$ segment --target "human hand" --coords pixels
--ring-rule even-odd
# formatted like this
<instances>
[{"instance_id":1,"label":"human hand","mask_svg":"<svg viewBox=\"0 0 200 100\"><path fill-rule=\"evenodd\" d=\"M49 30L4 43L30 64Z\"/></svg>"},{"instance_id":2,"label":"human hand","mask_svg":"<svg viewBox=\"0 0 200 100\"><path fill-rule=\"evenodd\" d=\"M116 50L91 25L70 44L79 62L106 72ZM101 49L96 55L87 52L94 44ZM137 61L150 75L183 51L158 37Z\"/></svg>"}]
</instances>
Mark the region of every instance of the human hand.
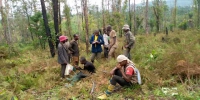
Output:
<instances>
[{"instance_id":1,"label":"human hand","mask_svg":"<svg viewBox=\"0 0 200 100\"><path fill-rule=\"evenodd\" d=\"M119 64L115 67L117 67L117 69L121 69L123 67Z\"/></svg>"},{"instance_id":2,"label":"human hand","mask_svg":"<svg viewBox=\"0 0 200 100\"><path fill-rule=\"evenodd\" d=\"M93 42L92 43L92 44L96 44L96 41L95 41Z\"/></svg>"}]
</instances>

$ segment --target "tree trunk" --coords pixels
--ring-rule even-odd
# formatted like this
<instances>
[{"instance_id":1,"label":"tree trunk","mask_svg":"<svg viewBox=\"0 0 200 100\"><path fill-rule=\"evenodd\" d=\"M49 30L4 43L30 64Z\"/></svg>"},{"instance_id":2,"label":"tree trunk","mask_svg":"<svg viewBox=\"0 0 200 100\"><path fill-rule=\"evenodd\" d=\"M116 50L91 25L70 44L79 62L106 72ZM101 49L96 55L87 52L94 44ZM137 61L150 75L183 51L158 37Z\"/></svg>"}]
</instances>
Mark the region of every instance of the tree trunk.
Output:
<instances>
[{"instance_id":1,"label":"tree trunk","mask_svg":"<svg viewBox=\"0 0 200 100\"><path fill-rule=\"evenodd\" d=\"M146 6L145 19L145 28L146 34L150 33L148 31L148 0L146 0Z\"/></svg>"},{"instance_id":2,"label":"tree trunk","mask_svg":"<svg viewBox=\"0 0 200 100\"><path fill-rule=\"evenodd\" d=\"M138 34L136 32L136 25L137 27L136 22L136 7L135 0L134 1L134 35Z\"/></svg>"},{"instance_id":3,"label":"tree trunk","mask_svg":"<svg viewBox=\"0 0 200 100\"><path fill-rule=\"evenodd\" d=\"M197 27L199 28L200 26L200 0L197 0L198 10L197 18L199 19L197 19L198 21Z\"/></svg>"},{"instance_id":4,"label":"tree trunk","mask_svg":"<svg viewBox=\"0 0 200 100\"><path fill-rule=\"evenodd\" d=\"M55 49L53 43L50 29L48 24L48 20L46 12L46 8L45 5L44 0L40 0L41 2L42 12L44 24L46 32L46 35L48 39L49 46L51 55L53 58L55 55Z\"/></svg>"},{"instance_id":5,"label":"tree trunk","mask_svg":"<svg viewBox=\"0 0 200 100\"><path fill-rule=\"evenodd\" d=\"M81 25L80 27L81 23L79 17L78 9L77 0L75 0L75 4L77 15L77 23L79 35L80 37L80 32L81 34L80 30L81 32Z\"/></svg>"},{"instance_id":6,"label":"tree trunk","mask_svg":"<svg viewBox=\"0 0 200 100\"><path fill-rule=\"evenodd\" d=\"M87 5L87 0L83 0L83 6L84 4L83 8L85 21L86 37L86 51L88 55L89 51L89 49L88 51L89 45L89 31L88 18L88 12L87 8L88 10Z\"/></svg>"},{"instance_id":7,"label":"tree trunk","mask_svg":"<svg viewBox=\"0 0 200 100\"><path fill-rule=\"evenodd\" d=\"M72 40L71 29L71 24L70 13L70 9L68 5L66 3L65 6L65 10L64 8L66 20L66 25L68 30L68 34Z\"/></svg>"},{"instance_id":8,"label":"tree trunk","mask_svg":"<svg viewBox=\"0 0 200 100\"><path fill-rule=\"evenodd\" d=\"M174 8L173 19L174 23L174 27L175 29L177 25L176 24L176 17L177 5L177 0L175 0L174 3Z\"/></svg>"},{"instance_id":9,"label":"tree trunk","mask_svg":"<svg viewBox=\"0 0 200 100\"><path fill-rule=\"evenodd\" d=\"M59 26L58 13L58 0L52 0L53 6L54 20L54 26L56 38L56 49L58 47L59 41L59 34L60 36L59 31Z\"/></svg>"},{"instance_id":10,"label":"tree trunk","mask_svg":"<svg viewBox=\"0 0 200 100\"><path fill-rule=\"evenodd\" d=\"M105 18L104 9L105 11L104 6L104 0L102 0L102 16L103 24L103 28L105 28L106 27L105 22Z\"/></svg>"},{"instance_id":11,"label":"tree trunk","mask_svg":"<svg viewBox=\"0 0 200 100\"><path fill-rule=\"evenodd\" d=\"M60 6L60 0L58 2L58 9L59 13L58 11L59 18L59 22L58 20L59 24L59 31L61 34L62 30L62 25L61 27L62 19Z\"/></svg>"},{"instance_id":12,"label":"tree trunk","mask_svg":"<svg viewBox=\"0 0 200 100\"><path fill-rule=\"evenodd\" d=\"M22 1L25 6L24 8L25 12L28 22L28 27L30 28L31 27L30 22L30 17L28 13L27 4L24 0L22 0ZM30 30L31 36L32 41L34 41L32 30L31 32Z\"/></svg>"},{"instance_id":13,"label":"tree trunk","mask_svg":"<svg viewBox=\"0 0 200 100\"><path fill-rule=\"evenodd\" d=\"M129 23L130 31L132 28L132 22L131 9L130 0L129 1ZM135 14L134 15L135 17ZM135 20L134 21L135 23ZM134 25L135 27L135 24Z\"/></svg>"},{"instance_id":14,"label":"tree trunk","mask_svg":"<svg viewBox=\"0 0 200 100\"><path fill-rule=\"evenodd\" d=\"M153 6L153 9L156 20L156 25L157 33L158 33L160 29L160 25L159 27L160 23L160 17L158 9L159 10L158 6L159 8L159 2L160 4L159 0L157 1L156 2L156 7Z\"/></svg>"}]
</instances>

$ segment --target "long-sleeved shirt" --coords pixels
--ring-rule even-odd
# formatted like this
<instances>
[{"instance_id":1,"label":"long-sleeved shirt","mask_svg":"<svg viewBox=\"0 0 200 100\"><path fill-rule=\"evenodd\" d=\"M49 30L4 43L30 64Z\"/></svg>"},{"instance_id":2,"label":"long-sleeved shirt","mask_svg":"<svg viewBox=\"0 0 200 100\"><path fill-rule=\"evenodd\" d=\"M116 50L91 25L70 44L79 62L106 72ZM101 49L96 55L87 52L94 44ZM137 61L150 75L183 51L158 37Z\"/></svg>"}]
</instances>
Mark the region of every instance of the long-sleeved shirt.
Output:
<instances>
[{"instance_id":1,"label":"long-sleeved shirt","mask_svg":"<svg viewBox=\"0 0 200 100\"><path fill-rule=\"evenodd\" d=\"M69 63L69 55L66 49L62 43L59 43L58 48L58 63L61 64Z\"/></svg>"}]
</instances>

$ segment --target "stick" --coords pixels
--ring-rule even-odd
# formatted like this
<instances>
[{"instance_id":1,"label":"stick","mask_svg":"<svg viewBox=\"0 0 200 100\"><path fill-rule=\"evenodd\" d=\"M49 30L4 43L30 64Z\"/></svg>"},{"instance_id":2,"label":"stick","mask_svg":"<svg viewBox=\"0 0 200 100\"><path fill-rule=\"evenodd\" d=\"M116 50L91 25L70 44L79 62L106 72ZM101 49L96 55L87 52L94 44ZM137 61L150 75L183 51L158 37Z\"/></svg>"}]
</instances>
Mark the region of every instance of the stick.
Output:
<instances>
[{"instance_id":1,"label":"stick","mask_svg":"<svg viewBox=\"0 0 200 100\"><path fill-rule=\"evenodd\" d=\"M94 81L91 82L93 83L92 88L90 94L91 96L94 91L95 85Z\"/></svg>"}]
</instances>

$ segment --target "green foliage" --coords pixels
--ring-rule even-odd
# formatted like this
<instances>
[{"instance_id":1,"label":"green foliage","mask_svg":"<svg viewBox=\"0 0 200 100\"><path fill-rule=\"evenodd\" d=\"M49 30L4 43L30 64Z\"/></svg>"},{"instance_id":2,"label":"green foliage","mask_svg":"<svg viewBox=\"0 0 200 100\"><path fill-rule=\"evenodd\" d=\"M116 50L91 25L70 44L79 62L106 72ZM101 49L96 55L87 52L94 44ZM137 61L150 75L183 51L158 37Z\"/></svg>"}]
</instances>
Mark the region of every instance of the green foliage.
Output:
<instances>
[{"instance_id":1,"label":"green foliage","mask_svg":"<svg viewBox=\"0 0 200 100\"><path fill-rule=\"evenodd\" d=\"M187 21L185 20L177 26L179 27L179 28L183 30L186 30L188 26L187 25Z\"/></svg>"}]
</instances>

